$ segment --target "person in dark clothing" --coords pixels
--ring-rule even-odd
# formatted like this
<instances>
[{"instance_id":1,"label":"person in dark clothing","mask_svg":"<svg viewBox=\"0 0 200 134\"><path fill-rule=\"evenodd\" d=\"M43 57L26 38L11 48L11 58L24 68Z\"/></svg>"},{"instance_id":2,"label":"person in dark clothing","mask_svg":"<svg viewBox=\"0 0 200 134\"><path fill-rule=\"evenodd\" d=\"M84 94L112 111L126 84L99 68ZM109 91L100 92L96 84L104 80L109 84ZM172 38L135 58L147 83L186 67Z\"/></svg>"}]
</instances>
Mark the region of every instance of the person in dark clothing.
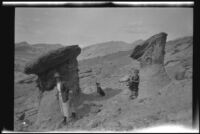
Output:
<instances>
[{"instance_id":1,"label":"person in dark clothing","mask_svg":"<svg viewBox=\"0 0 200 134\"><path fill-rule=\"evenodd\" d=\"M134 73L128 80L128 85L131 92L131 93L130 97L129 95L130 99L134 99L138 97L138 91L139 87L138 89L139 83L139 77L138 73L139 75L139 71L140 70L136 69L135 68Z\"/></svg>"},{"instance_id":2,"label":"person in dark clothing","mask_svg":"<svg viewBox=\"0 0 200 134\"><path fill-rule=\"evenodd\" d=\"M97 93L102 96L105 96L105 93L102 89L100 85L100 83L96 82L97 89Z\"/></svg>"}]
</instances>

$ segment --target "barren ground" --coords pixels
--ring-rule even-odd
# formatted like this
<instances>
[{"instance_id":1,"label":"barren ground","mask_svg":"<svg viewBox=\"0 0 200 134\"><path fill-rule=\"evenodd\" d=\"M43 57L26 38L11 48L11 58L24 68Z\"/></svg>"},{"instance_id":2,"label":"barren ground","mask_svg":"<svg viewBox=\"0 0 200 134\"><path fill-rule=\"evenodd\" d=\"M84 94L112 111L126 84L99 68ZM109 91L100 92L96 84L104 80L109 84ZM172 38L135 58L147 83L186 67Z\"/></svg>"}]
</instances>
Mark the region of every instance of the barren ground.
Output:
<instances>
[{"instance_id":1,"label":"barren ground","mask_svg":"<svg viewBox=\"0 0 200 134\"><path fill-rule=\"evenodd\" d=\"M138 62L132 60L129 56L132 50L122 51L95 58L79 61L79 67L80 85L82 93L76 103L78 118L62 128L58 128L58 124L48 124L48 120L59 120L53 118L53 117L45 120L43 126L35 126L35 123L37 115L37 108L38 104L37 100L38 92L36 85L34 76L28 76L19 71L15 71L14 115L15 119L14 126L15 130L26 131L70 130L112 130L117 131L138 129L159 124L180 124L191 127L192 123L192 49L193 43L191 37L187 37L166 43L165 67L169 76L173 80L170 84L161 89L159 93L153 96L146 98L131 100L127 99L130 93L125 83L120 82L120 79L127 76L132 67L139 66ZM95 85L95 79L99 80L106 95L104 98L97 95ZM53 95L42 102L48 105L51 105L55 95L55 90L45 93ZM28 123L28 126L24 125L19 120L19 116L25 111L25 119ZM58 107L55 103L52 107L56 115Z\"/></svg>"}]
</instances>

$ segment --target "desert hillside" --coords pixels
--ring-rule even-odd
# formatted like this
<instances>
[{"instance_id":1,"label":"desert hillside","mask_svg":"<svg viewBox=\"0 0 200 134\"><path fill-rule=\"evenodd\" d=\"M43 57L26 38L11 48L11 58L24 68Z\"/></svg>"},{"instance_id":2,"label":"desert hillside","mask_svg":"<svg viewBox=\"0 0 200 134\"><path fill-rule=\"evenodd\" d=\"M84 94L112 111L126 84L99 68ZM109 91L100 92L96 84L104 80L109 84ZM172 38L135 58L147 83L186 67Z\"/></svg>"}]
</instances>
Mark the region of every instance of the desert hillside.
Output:
<instances>
[{"instance_id":1,"label":"desert hillside","mask_svg":"<svg viewBox=\"0 0 200 134\"><path fill-rule=\"evenodd\" d=\"M132 43L128 43L121 41L112 41L91 45L82 49L82 53L79 55L78 60L82 60L89 59L97 57L105 56L106 55L118 52L119 51L126 51L134 48L134 47L142 42L142 40L138 40Z\"/></svg>"},{"instance_id":2,"label":"desert hillside","mask_svg":"<svg viewBox=\"0 0 200 134\"><path fill-rule=\"evenodd\" d=\"M34 58L35 58L42 54L43 53L47 52L51 50L56 49L60 47L62 47L62 45L58 44L30 44L26 42L21 42L19 43L15 43L15 71L20 71L20 72L22 71L25 64L26 63Z\"/></svg>"},{"instance_id":3,"label":"desert hillside","mask_svg":"<svg viewBox=\"0 0 200 134\"><path fill-rule=\"evenodd\" d=\"M113 41L94 45L84 48L78 58L79 62L79 69L80 87L82 92L79 99L76 103L78 118L67 126L58 129L58 124L50 124L51 117L44 119L44 123L39 127L35 123L37 116L37 108L38 104L37 100L38 94L38 89L36 86L36 77L32 75L28 76L22 73L21 71L26 63L44 52L61 47L61 45L30 45L24 42L15 45L15 91L14 126L15 130L30 131L61 130L131 130L165 123L182 124L191 127L192 123L192 71L193 37L184 37L171 41L167 41L165 48L165 54L164 63L166 71L172 81L173 82L161 89L159 93L152 97L131 100L127 99L130 94L128 88L122 79L128 76L132 68L139 68L140 66L138 61L131 59L130 56L135 46L143 42L141 40L130 44L119 41ZM103 89L107 95L104 97L97 96L95 82L96 80L100 82ZM51 99L55 99L55 90L44 94L49 96L44 101L44 103L51 104ZM26 126L22 124L19 118L25 112L25 119L28 125ZM56 113L57 107L58 106L52 105L52 111Z\"/></svg>"},{"instance_id":4,"label":"desert hillside","mask_svg":"<svg viewBox=\"0 0 200 134\"><path fill-rule=\"evenodd\" d=\"M30 44L26 42L21 42L19 43L15 43L15 79L16 77L15 81L21 80L22 77L22 79L27 76L26 75L22 73L24 67L27 62L32 60L51 50L57 49L58 48L63 46L59 44ZM116 53L120 51L125 51L133 49L135 46L142 42L142 40L138 40L130 44L122 41L114 41L106 42L95 44L85 47L81 50L81 54L78 57L78 61L100 57L111 54Z\"/></svg>"}]
</instances>

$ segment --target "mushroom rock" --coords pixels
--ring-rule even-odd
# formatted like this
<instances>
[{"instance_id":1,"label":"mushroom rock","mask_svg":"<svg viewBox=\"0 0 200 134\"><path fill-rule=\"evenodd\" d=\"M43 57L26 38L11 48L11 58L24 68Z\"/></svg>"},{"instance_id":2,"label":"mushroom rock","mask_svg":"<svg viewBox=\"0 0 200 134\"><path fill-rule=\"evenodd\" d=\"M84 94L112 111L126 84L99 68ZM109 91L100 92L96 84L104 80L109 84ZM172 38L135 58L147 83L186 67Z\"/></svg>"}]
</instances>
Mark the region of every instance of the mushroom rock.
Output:
<instances>
[{"instance_id":1,"label":"mushroom rock","mask_svg":"<svg viewBox=\"0 0 200 134\"><path fill-rule=\"evenodd\" d=\"M135 60L139 61L140 63L140 74L139 72L140 77L139 90L139 96L137 97L141 98L151 96L157 94L163 87L168 85L171 81L171 80L166 72L164 65L165 46L166 42L167 34L162 32L153 36L146 40L143 44L136 46L132 53L130 57Z\"/></svg>"},{"instance_id":2,"label":"mushroom rock","mask_svg":"<svg viewBox=\"0 0 200 134\"><path fill-rule=\"evenodd\" d=\"M39 97L38 116L36 121L36 125L40 127L36 129L46 128L44 127L48 126L48 129L50 129L49 127L56 124L56 122L60 121L62 115L60 111L60 108L59 103L56 97L56 90L54 90L56 85L56 82L54 77L54 73L57 71L62 76L62 80L64 81L65 86L71 90L73 96L75 99L80 92L79 82L78 69L78 65L77 56L80 54L81 50L79 46L77 45L71 45L73 46L69 46L56 49L42 55L38 58L26 64L24 71L27 74L36 74L38 77L37 84L38 82L39 92ZM47 123L46 125L44 124Z\"/></svg>"},{"instance_id":3,"label":"mushroom rock","mask_svg":"<svg viewBox=\"0 0 200 134\"><path fill-rule=\"evenodd\" d=\"M76 58L80 54L81 50L79 46L77 45L74 45L70 46L64 47L54 50L53 50L26 64L24 71L25 74L34 74L38 75L38 80L40 84L41 88L39 89L45 91L50 90L54 88L55 84L54 74L56 71L60 73L64 82L65 80L71 86L78 85L78 62ZM72 80L74 81L75 80L77 82L73 83ZM75 79L73 78L76 77ZM75 89L78 90L80 89Z\"/></svg>"}]
</instances>

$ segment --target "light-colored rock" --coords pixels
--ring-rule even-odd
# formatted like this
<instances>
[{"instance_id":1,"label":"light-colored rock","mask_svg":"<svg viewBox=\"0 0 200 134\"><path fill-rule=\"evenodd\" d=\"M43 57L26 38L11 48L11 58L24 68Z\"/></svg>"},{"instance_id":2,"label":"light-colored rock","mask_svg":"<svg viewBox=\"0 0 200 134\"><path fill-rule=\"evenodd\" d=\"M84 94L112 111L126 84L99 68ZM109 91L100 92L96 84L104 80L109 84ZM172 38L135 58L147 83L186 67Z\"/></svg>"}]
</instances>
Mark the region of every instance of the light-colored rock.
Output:
<instances>
[{"instance_id":1,"label":"light-colored rock","mask_svg":"<svg viewBox=\"0 0 200 134\"><path fill-rule=\"evenodd\" d=\"M157 94L158 90L170 83L170 79L165 69L164 64L165 47L167 35L166 33L160 33L151 37L145 41L142 45L136 46L136 47L131 55L131 58L140 62L140 74L139 72L140 77L139 92L139 97L146 97Z\"/></svg>"}]
</instances>

